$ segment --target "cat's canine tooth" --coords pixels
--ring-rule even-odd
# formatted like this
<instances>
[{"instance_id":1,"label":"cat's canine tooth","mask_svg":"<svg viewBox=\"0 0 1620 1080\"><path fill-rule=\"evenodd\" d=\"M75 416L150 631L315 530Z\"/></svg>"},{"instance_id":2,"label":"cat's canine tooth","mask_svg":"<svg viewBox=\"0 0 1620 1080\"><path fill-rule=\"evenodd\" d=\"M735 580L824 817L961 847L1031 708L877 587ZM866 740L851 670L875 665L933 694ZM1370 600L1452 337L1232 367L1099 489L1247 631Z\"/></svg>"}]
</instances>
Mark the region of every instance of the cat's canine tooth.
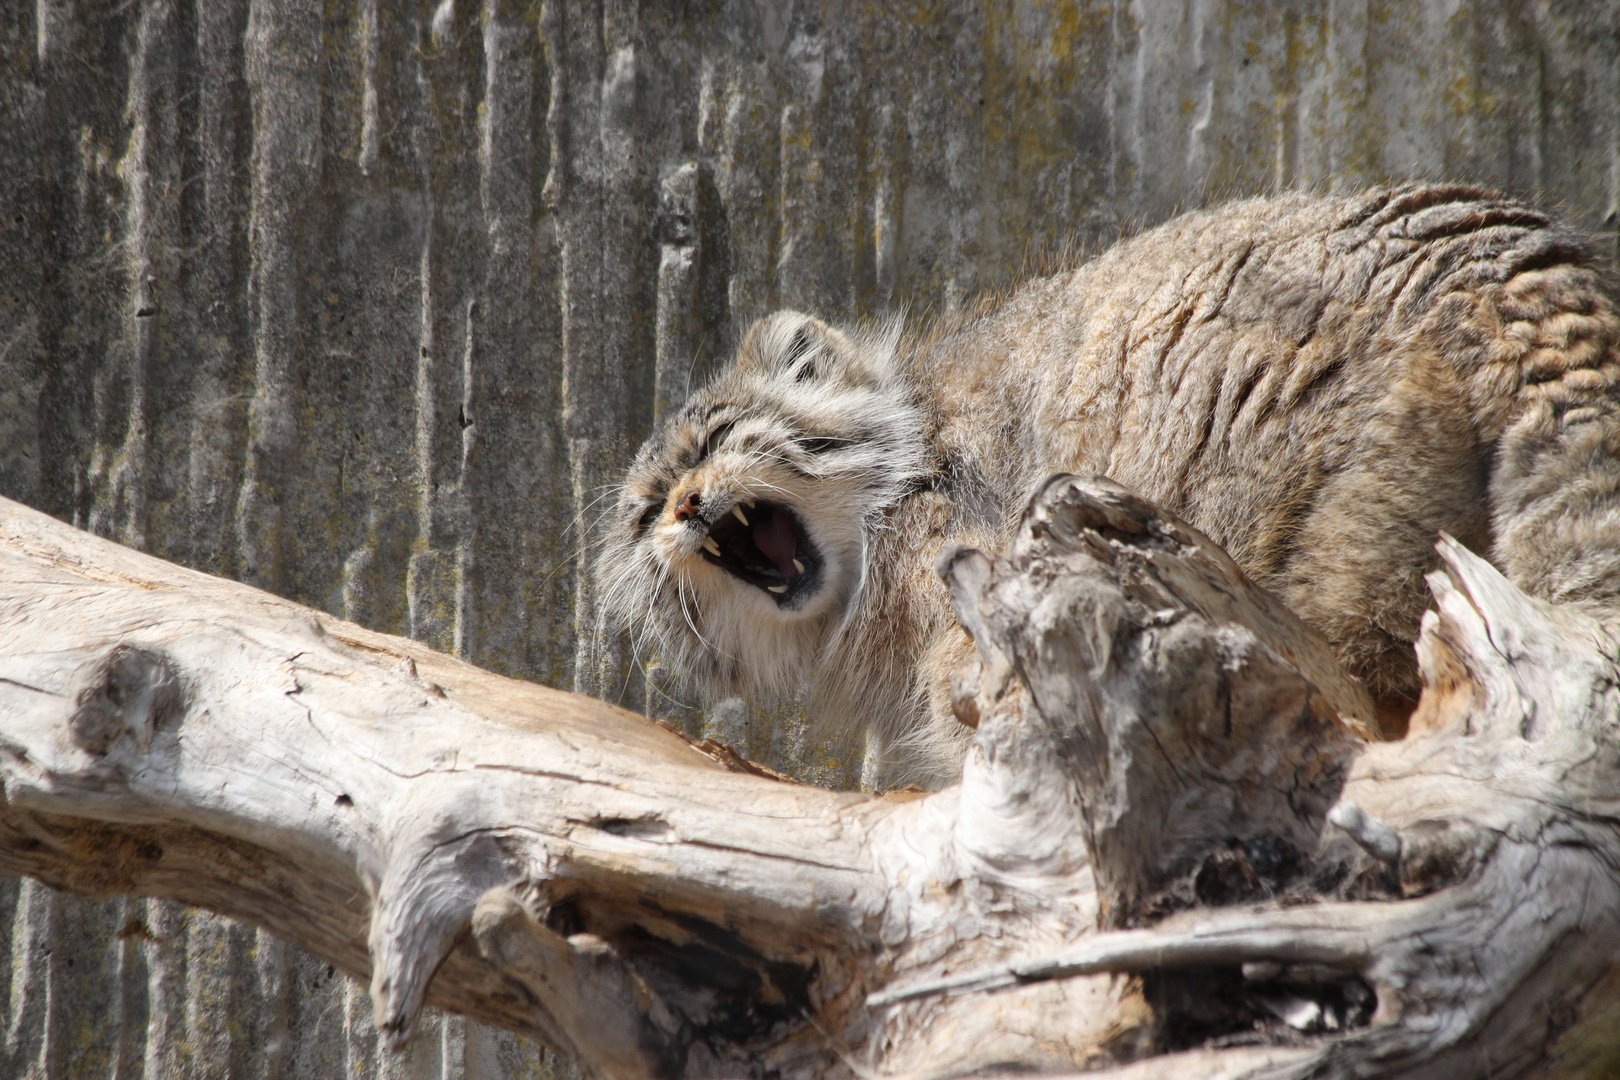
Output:
<instances>
[{"instance_id":1,"label":"cat's canine tooth","mask_svg":"<svg viewBox=\"0 0 1620 1080\"><path fill-rule=\"evenodd\" d=\"M738 501L751 510L755 508L756 504L755 500L751 498L742 498Z\"/></svg>"},{"instance_id":2,"label":"cat's canine tooth","mask_svg":"<svg viewBox=\"0 0 1620 1080\"><path fill-rule=\"evenodd\" d=\"M795 558L793 564L797 572L801 574L805 572L805 565L799 560Z\"/></svg>"},{"instance_id":3,"label":"cat's canine tooth","mask_svg":"<svg viewBox=\"0 0 1620 1080\"><path fill-rule=\"evenodd\" d=\"M705 537L702 542L704 548L716 557L721 557L721 551L716 541L711 537Z\"/></svg>"},{"instance_id":4,"label":"cat's canine tooth","mask_svg":"<svg viewBox=\"0 0 1620 1080\"><path fill-rule=\"evenodd\" d=\"M734 504L731 510L734 515L745 527L751 525L743 512L740 505Z\"/></svg>"},{"instance_id":5,"label":"cat's canine tooth","mask_svg":"<svg viewBox=\"0 0 1620 1080\"><path fill-rule=\"evenodd\" d=\"M769 592L776 594L781 594L787 591L788 586L784 585L780 585L778 586L771 586L767 587Z\"/></svg>"}]
</instances>

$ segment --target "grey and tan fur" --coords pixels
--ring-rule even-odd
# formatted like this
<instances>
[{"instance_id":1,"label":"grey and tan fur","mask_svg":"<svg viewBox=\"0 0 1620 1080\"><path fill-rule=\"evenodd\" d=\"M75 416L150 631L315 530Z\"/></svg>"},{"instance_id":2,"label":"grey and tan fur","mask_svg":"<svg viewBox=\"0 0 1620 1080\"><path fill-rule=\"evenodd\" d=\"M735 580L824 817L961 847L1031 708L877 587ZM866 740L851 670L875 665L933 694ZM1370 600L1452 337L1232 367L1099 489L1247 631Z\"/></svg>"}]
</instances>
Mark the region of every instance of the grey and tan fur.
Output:
<instances>
[{"instance_id":1,"label":"grey and tan fur","mask_svg":"<svg viewBox=\"0 0 1620 1080\"><path fill-rule=\"evenodd\" d=\"M1585 241L1527 207L1473 187L1411 186L1333 199L1290 194L1189 214L1120 244L1081 268L1030 282L976 315L911 334L895 326L839 330L795 312L773 314L750 330L735 359L642 448L628 473L596 571L608 604L640 641L709 696L803 697L812 716L850 731L875 730L904 774L935 784L955 775L965 734L948 713L948 674L967 647L931 566L944 543L1003 544L1029 491L1053 471L1105 474L1189 519L1331 640L1343 664L1395 713L1418 688L1412 651L1440 529L1492 558L1520 587L1553 600L1594 601L1620 595L1620 323L1615 290Z\"/></svg>"}]
</instances>

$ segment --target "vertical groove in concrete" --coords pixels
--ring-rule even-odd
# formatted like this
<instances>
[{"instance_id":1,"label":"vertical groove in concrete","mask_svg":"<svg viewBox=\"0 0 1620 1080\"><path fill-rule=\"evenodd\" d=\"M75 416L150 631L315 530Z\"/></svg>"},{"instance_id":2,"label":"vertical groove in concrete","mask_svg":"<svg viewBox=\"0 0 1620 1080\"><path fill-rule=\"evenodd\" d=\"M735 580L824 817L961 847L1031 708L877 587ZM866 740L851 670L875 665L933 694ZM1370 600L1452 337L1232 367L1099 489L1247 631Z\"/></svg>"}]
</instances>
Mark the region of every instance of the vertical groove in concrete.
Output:
<instances>
[{"instance_id":1,"label":"vertical groove in concrete","mask_svg":"<svg viewBox=\"0 0 1620 1080\"><path fill-rule=\"evenodd\" d=\"M41 486L40 402L45 373L42 316L35 303L19 302L24 297L38 297L51 270L46 253L49 224L39 205L41 165L49 143L45 125L45 101L38 84L38 71L51 61L52 24L65 15L53 3L39 3L34 13L25 13L20 3L0 12L0 52L35 78L0 82L0 168L0 206L10 211L0 216L0 489L38 491Z\"/></svg>"},{"instance_id":2,"label":"vertical groove in concrete","mask_svg":"<svg viewBox=\"0 0 1620 1080\"><path fill-rule=\"evenodd\" d=\"M244 991L241 969L251 944L248 930L219 916L192 911L184 913L184 938L159 947L183 949L184 990L177 1003L185 1007L183 1039L191 1061L191 1073L200 1076L230 1076L251 1056L239 1018L254 999ZM155 1077L167 1074L160 1070L151 1074Z\"/></svg>"},{"instance_id":3,"label":"vertical groove in concrete","mask_svg":"<svg viewBox=\"0 0 1620 1080\"><path fill-rule=\"evenodd\" d=\"M478 115L485 95L479 93L477 68L489 69L482 13L475 5L442 3L436 8L418 70L424 111L418 148L427 229L421 264L421 326L416 384L416 451L420 506L418 551L412 557L410 574L412 635L465 657L471 647L474 523L467 513L468 452L476 434L466 422L479 316L478 283L488 251L487 229L479 225L483 170L472 148L483 142Z\"/></svg>"},{"instance_id":4,"label":"vertical groove in concrete","mask_svg":"<svg viewBox=\"0 0 1620 1080\"><path fill-rule=\"evenodd\" d=\"M36 882L29 880L20 883L10 926L9 988L4 1050L5 1073L11 1077L31 1077L44 1075L45 1018L49 992L50 918L53 902L61 902L50 890Z\"/></svg>"},{"instance_id":5,"label":"vertical groove in concrete","mask_svg":"<svg viewBox=\"0 0 1620 1080\"><path fill-rule=\"evenodd\" d=\"M684 161L660 180L657 231L660 251L657 275L652 422L655 426L670 417L685 400L703 342L699 288L705 253L701 237L706 224L703 167L696 161ZM668 669L655 657L643 658L645 695L633 705L648 715L675 722L693 736L701 735L701 716L685 699L677 673Z\"/></svg>"},{"instance_id":6,"label":"vertical groove in concrete","mask_svg":"<svg viewBox=\"0 0 1620 1080\"><path fill-rule=\"evenodd\" d=\"M563 379L562 410L572 491L572 513L582 538L589 528L599 488L608 471L608 446L624 423L604 403L622 395L623 367L606 347L603 305L609 275L623 266L611 254L605 219L608 199L603 146L604 129L613 125L603 117L610 76L605 53L603 13L600 2L570 5L569 17L548 21L548 42L554 28L553 63L560 76L554 87L553 110L563 114L553 129L553 173L547 185L555 192L561 278ZM617 665L603 653L607 645L599 631L590 579L590 567L583 545L573 566L575 629L574 689L601 695L614 685ZM635 53L631 44L621 53L615 50L617 80L611 88L634 99ZM620 149L627 153L632 149L622 139Z\"/></svg>"},{"instance_id":7,"label":"vertical groove in concrete","mask_svg":"<svg viewBox=\"0 0 1620 1080\"><path fill-rule=\"evenodd\" d=\"M178 31L174 0L150 0L142 8L135 30L134 54L130 64L128 114L130 129L127 148L115 169L125 183L123 245L127 287L118 350L121 371L111 373L122 394L107 394L108 408L115 397L122 397L122 417L106 417L108 443L98 446L91 473L97 505L90 518L92 529L142 548L147 544L148 459L151 437L154 368L165 307L176 307L175 266L167 248L178 240L180 182L178 146Z\"/></svg>"},{"instance_id":8,"label":"vertical groove in concrete","mask_svg":"<svg viewBox=\"0 0 1620 1080\"><path fill-rule=\"evenodd\" d=\"M442 603L442 554L438 549L445 538L435 529L436 485L439 463L436 451L439 348L436 332L437 306L434 257L435 207L431 178L427 164L435 150L434 127L430 118L419 135L424 169L422 203L425 236L419 253L418 280L419 325L414 382L415 393L414 488L416 494L417 534L425 544L412 555L407 586L411 636L446 649L447 626ZM427 94L425 74L418 79ZM435 110L430 106L425 112L431 118Z\"/></svg>"},{"instance_id":9,"label":"vertical groove in concrete","mask_svg":"<svg viewBox=\"0 0 1620 1080\"><path fill-rule=\"evenodd\" d=\"M193 1075L187 1049L192 1035L187 1030L189 1015L216 1007L216 1003L205 998L198 1000L194 993L203 988L188 985L187 972L188 937L186 933L187 913L182 907L165 901L149 900L144 903L144 911L134 913L140 929L132 935L145 953L147 1015L143 1061L143 1075L153 1078L168 1076L187 1077Z\"/></svg>"},{"instance_id":10,"label":"vertical groove in concrete","mask_svg":"<svg viewBox=\"0 0 1620 1080\"><path fill-rule=\"evenodd\" d=\"M617 0L144 0L99 7L79 0L0 3L0 491L202 569L242 577L380 629L415 634L501 672L620 699L826 783L850 783L862 766L840 748L814 745L801 714L733 702L702 711L653 657L636 657L598 621L589 574L590 530L612 478L655 419L674 410L754 319L787 302L840 318L951 310L1078 245L1091 249L1199 201L1302 185L1351 186L1415 176L1482 181L1551 203L1580 226L1611 234L1620 215L1620 0L1239 3L1235 0L916 0L902 12L875 0L687 6ZM379 1047L365 989L239 925L156 902L70 900L26 882L0 887L0 927L9 970L0 1076L573 1076L570 1066L511 1036L430 1018L423 1043L398 1056ZM105 1028L88 1032L73 1017L89 1001Z\"/></svg>"},{"instance_id":11,"label":"vertical groove in concrete","mask_svg":"<svg viewBox=\"0 0 1620 1080\"><path fill-rule=\"evenodd\" d=\"M482 310L478 299L467 299L464 304L459 402L454 422L461 435L455 481L447 483L443 504L447 514L453 517L456 542L454 552L453 630L450 651L463 658L469 658L476 648L477 609L476 580L477 516L469 512L468 491L472 481L477 432L470 418L477 409L472 390L479 373L481 355L478 348Z\"/></svg>"},{"instance_id":12,"label":"vertical groove in concrete","mask_svg":"<svg viewBox=\"0 0 1620 1080\"><path fill-rule=\"evenodd\" d=\"M368 987L357 981L347 980L342 992L341 1036L342 1074L345 1080L377 1080L382 1074L379 1068L380 1038L374 1023Z\"/></svg>"},{"instance_id":13,"label":"vertical groove in concrete","mask_svg":"<svg viewBox=\"0 0 1620 1080\"><path fill-rule=\"evenodd\" d=\"M117 978L93 989L99 994L110 990L116 997L114 1012L117 1017L110 1075L115 1080L140 1080L147 1075L144 1060L149 1009L147 996L148 976L144 943L140 934L148 901L128 896L118 901L117 916L120 926L115 936Z\"/></svg>"},{"instance_id":14,"label":"vertical groove in concrete","mask_svg":"<svg viewBox=\"0 0 1620 1080\"><path fill-rule=\"evenodd\" d=\"M16 931L19 926L18 916L24 891L31 884L19 879L0 879L0 1062L8 1061L12 1043L15 1011L20 1003L16 996L18 988L14 981L14 966L22 940Z\"/></svg>"},{"instance_id":15,"label":"vertical groove in concrete","mask_svg":"<svg viewBox=\"0 0 1620 1080\"><path fill-rule=\"evenodd\" d=\"M245 238L242 222L251 136L243 124L247 105L243 50L247 0L195 0L194 68L189 79L195 101L189 177L183 179L190 196L182 201L185 240L192 253L185 262L183 314L189 323L191 348L186 425L176 434L185 447L184 458L171 467L184 470L185 513L173 545L193 565L216 573L235 574L238 568L232 522L238 496L247 415L242 396L246 378L247 314L239 298L245 287Z\"/></svg>"},{"instance_id":16,"label":"vertical groove in concrete","mask_svg":"<svg viewBox=\"0 0 1620 1080\"><path fill-rule=\"evenodd\" d=\"M298 465L298 357L307 340L301 328L299 218L319 176L321 160L319 100L322 28L319 7L313 0L253 0L247 24L245 58L253 124L249 300L256 359L248 415L248 443L238 509L243 578L272 590L288 588L287 557L295 525L285 520L287 493Z\"/></svg>"},{"instance_id":17,"label":"vertical groove in concrete","mask_svg":"<svg viewBox=\"0 0 1620 1080\"><path fill-rule=\"evenodd\" d=\"M561 409L562 331L555 204L542 196L554 164L552 90L557 74L547 58L556 50L560 26L548 31L559 5L549 5L538 19L528 4L486 1L483 14L484 76L480 150L480 199L487 232L488 256L469 352L471 367L464 391L470 410L462 419L467 475L461 483L470 521L477 531L476 558L468 584L476 661L507 673L567 686L573 658L571 553L581 540L572 522L571 485Z\"/></svg>"},{"instance_id":18,"label":"vertical groove in concrete","mask_svg":"<svg viewBox=\"0 0 1620 1080\"><path fill-rule=\"evenodd\" d=\"M835 141L842 134L829 84L833 80L828 69L834 62L828 38L836 30L812 19L796 19L787 36L780 92L778 148L779 236L775 273L777 291L782 305L837 317L848 317L848 300L835 283L848 278L837 264L839 242L848 230L835 208L842 171L833 169Z\"/></svg>"},{"instance_id":19,"label":"vertical groove in concrete","mask_svg":"<svg viewBox=\"0 0 1620 1080\"><path fill-rule=\"evenodd\" d=\"M286 1039L279 1059L280 1076L295 1080L311 1077L338 1077L347 1056L343 1038L343 999L348 979L325 961L290 948L285 950L285 980ZM265 1055L267 1063L276 1047L269 1043Z\"/></svg>"},{"instance_id":20,"label":"vertical groove in concrete","mask_svg":"<svg viewBox=\"0 0 1620 1080\"><path fill-rule=\"evenodd\" d=\"M731 241L731 275L727 292L734 333L777 306L775 271L778 230L776 223L780 186L778 180L780 126L777 119L769 65L748 50L718 66L714 79L721 86L715 111L720 113L718 144L712 152L716 158L717 182ZM785 31L767 25L762 32L767 47L779 48Z\"/></svg>"},{"instance_id":21,"label":"vertical groove in concrete","mask_svg":"<svg viewBox=\"0 0 1620 1080\"><path fill-rule=\"evenodd\" d=\"M249 968L256 976L256 986L251 987L255 1020L262 1033L258 1054L246 1064L245 1076L253 1080L290 1080L295 1074L288 1067L295 1055L293 1018L295 989L289 980L294 964L291 948L261 929L254 937Z\"/></svg>"},{"instance_id":22,"label":"vertical groove in concrete","mask_svg":"<svg viewBox=\"0 0 1620 1080\"><path fill-rule=\"evenodd\" d=\"M697 283L702 253L699 196L703 170L696 161L683 163L661 181L659 195L659 226L661 246L657 285L655 343L655 372L652 408L654 426L667 418L684 402L696 354Z\"/></svg>"},{"instance_id":23,"label":"vertical groove in concrete","mask_svg":"<svg viewBox=\"0 0 1620 1080\"><path fill-rule=\"evenodd\" d=\"M362 65L361 130L357 164L361 173L368 176L375 174L379 167L379 146L381 118L378 85L380 42L378 0L360 0L357 23L357 42Z\"/></svg>"}]
</instances>

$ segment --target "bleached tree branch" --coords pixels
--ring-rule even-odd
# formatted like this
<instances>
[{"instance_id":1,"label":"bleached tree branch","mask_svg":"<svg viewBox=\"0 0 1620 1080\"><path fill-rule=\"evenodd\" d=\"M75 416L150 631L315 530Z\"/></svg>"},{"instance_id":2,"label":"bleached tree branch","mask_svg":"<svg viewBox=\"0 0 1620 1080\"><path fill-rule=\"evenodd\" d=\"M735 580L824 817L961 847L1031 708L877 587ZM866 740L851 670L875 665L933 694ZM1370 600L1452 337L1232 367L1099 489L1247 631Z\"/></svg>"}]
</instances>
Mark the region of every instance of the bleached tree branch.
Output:
<instances>
[{"instance_id":1,"label":"bleached tree branch","mask_svg":"<svg viewBox=\"0 0 1620 1080\"><path fill-rule=\"evenodd\" d=\"M1038 493L1009 554L950 551L940 565L980 655L957 681L958 709L979 726L960 786L907 802L785 783L609 704L496 676L421 647L95 539L11 502L0 506L0 868L81 892L166 896L258 922L369 981L384 1030L406 1038L425 1000L536 1036L610 1076L945 1076L974 1070L1103 1068L1118 1076L1505 1076L1602 1052L1596 1038L1620 995L1620 749L1615 641L1593 617L1525 598L1488 565L1447 540L1419 653L1427 688L1408 739L1369 742L1367 696L1334 667L1325 644L1188 525L1106 480L1058 477Z\"/></svg>"}]
</instances>

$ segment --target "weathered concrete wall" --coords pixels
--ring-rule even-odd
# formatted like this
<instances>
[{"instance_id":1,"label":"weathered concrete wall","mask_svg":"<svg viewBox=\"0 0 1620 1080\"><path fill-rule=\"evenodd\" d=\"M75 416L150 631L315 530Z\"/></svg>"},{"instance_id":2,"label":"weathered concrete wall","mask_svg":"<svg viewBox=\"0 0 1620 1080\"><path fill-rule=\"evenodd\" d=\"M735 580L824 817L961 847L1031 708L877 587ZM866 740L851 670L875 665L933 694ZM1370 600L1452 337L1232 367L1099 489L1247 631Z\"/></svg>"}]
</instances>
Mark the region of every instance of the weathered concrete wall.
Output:
<instances>
[{"instance_id":1,"label":"weathered concrete wall","mask_svg":"<svg viewBox=\"0 0 1620 1080\"><path fill-rule=\"evenodd\" d=\"M1589 229L1613 229L1620 192L1620 0L1412 0L977 2L509 0L12 0L0 6L0 492L177 561L241 578L385 630L410 633L492 668L702 723L597 630L578 550L599 496L633 446L754 316L786 304L842 318L953 307L1074 243L1091 248L1187 206L1284 187L1441 176L1493 184L1556 206ZM0 890L0 925L10 926L0 1077L536 1076L567 1069L531 1047L454 1021L435 1022L405 1059L379 1054L364 994L324 966L224 920L155 903L78 901L15 883ZM823 779L849 779L855 763L826 761L787 725L734 708L708 720L754 755Z\"/></svg>"}]
</instances>

